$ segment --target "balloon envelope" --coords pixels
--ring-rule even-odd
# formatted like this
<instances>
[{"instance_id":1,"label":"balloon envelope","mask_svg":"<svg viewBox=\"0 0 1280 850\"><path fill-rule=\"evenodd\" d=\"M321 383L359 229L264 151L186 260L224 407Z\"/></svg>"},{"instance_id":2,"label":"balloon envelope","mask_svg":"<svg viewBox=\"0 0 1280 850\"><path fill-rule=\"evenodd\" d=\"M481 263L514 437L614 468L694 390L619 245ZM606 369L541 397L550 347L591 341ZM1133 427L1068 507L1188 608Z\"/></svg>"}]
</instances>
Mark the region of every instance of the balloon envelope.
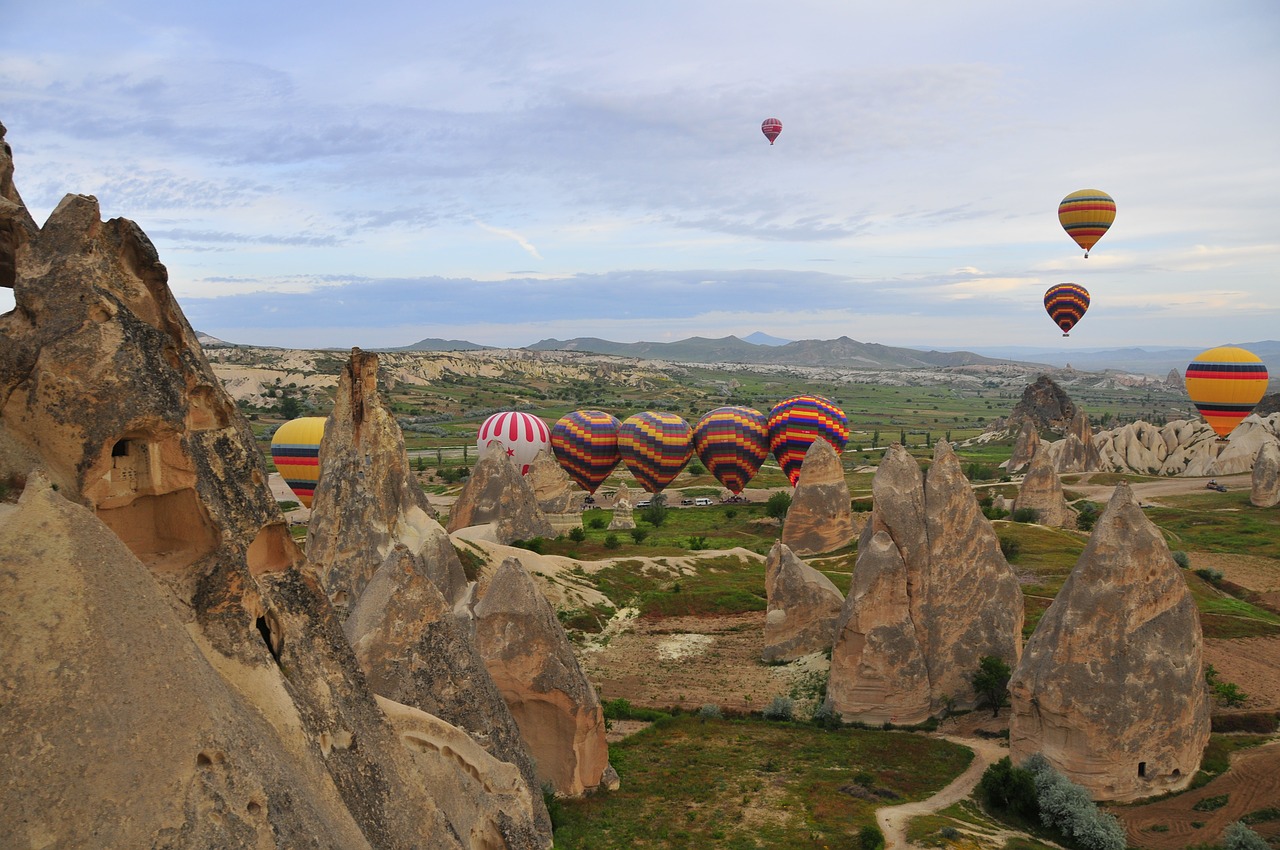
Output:
<instances>
[{"instance_id":1,"label":"balloon envelope","mask_svg":"<svg viewBox=\"0 0 1280 850\"><path fill-rule=\"evenodd\" d=\"M1044 295L1044 306L1050 317L1063 330L1063 336L1067 336L1076 323L1081 319L1089 307L1090 299L1088 291L1082 286L1072 283L1062 283L1049 288Z\"/></svg>"},{"instance_id":2,"label":"balloon envelope","mask_svg":"<svg viewBox=\"0 0 1280 850\"><path fill-rule=\"evenodd\" d=\"M1220 437L1225 438L1252 410L1265 393L1268 385L1268 372L1260 358L1248 351L1237 347L1225 346L1207 350L1198 355L1186 370L1185 381L1188 395L1206 421Z\"/></svg>"},{"instance_id":3,"label":"balloon envelope","mask_svg":"<svg viewBox=\"0 0 1280 850\"><path fill-rule=\"evenodd\" d=\"M768 421L762 412L748 407L729 406L715 409L701 418L693 432L693 446L699 457L716 479L733 493L738 494L755 475L769 452Z\"/></svg>"},{"instance_id":4,"label":"balloon envelope","mask_svg":"<svg viewBox=\"0 0 1280 850\"><path fill-rule=\"evenodd\" d=\"M505 411L488 416L480 426L477 438L478 458L483 458L491 451L500 450L519 467L522 475L527 474L530 465L540 451L550 448L550 431L540 418L523 412Z\"/></svg>"},{"instance_id":5,"label":"balloon envelope","mask_svg":"<svg viewBox=\"0 0 1280 850\"><path fill-rule=\"evenodd\" d=\"M1105 233L1114 221L1116 213L1115 201L1107 193L1094 189L1083 189L1069 194L1061 201L1058 210L1060 223L1069 236L1084 250L1087 258L1090 250Z\"/></svg>"},{"instance_id":6,"label":"balloon envelope","mask_svg":"<svg viewBox=\"0 0 1280 850\"><path fill-rule=\"evenodd\" d=\"M595 410L578 410L570 413L558 420L551 430L551 446L559 464L576 483L589 493L593 493L604 482L620 460L618 441L619 421L607 412Z\"/></svg>"},{"instance_id":7,"label":"balloon envelope","mask_svg":"<svg viewBox=\"0 0 1280 850\"><path fill-rule=\"evenodd\" d=\"M782 123L779 119L773 118L763 120L761 128L763 133L772 145L782 131Z\"/></svg>"},{"instance_id":8,"label":"balloon envelope","mask_svg":"<svg viewBox=\"0 0 1280 850\"><path fill-rule=\"evenodd\" d=\"M325 427L326 417L302 417L283 424L277 429L272 438L270 451L277 470L304 507L310 508L319 476L318 453Z\"/></svg>"},{"instance_id":9,"label":"balloon envelope","mask_svg":"<svg viewBox=\"0 0 1280 850\"><path fill-rule=\"evenodd\" d=\"M645 490L651 493L660 492L680 473L692 454L692 431L687 422L676 414L646 411L627 418L619 427L618 443L623 462Z\"/></svg>"},{"instance_id":10,"label":"balloon envelope","mask_svg":"<svg viewBox=\"0 0 1280 850\"><path fill-rule=\"evenodd\" d=\"M803 395L793 397L777 404L771 409L768 419L770 448L793 487L797 483L806 451L816 438L825 438L840 454L847 442L849 435L848 421L843 411L831 401L823 397Z\"/></svg>"}]
</instances>

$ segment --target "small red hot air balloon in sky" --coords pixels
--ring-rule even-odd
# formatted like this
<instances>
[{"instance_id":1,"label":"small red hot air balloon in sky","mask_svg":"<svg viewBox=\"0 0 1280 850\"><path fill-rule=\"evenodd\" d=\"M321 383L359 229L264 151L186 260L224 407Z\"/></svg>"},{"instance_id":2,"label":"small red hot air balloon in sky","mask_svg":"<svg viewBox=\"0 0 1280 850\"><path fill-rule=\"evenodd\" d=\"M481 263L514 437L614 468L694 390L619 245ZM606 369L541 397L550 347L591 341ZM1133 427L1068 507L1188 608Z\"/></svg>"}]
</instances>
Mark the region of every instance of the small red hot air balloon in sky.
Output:
<instances>
[{"instance_id":1,"label":"small red hot air balloon in sky","mask_svg":"<svg viewBox=\"0 0 1280 850\"><path fill-rule=\"evenodd\" d=\"M761 126L762 131L772 145L778 136L782 131L782 122L776 118L769 118L764 120Z\"/></svg>"}]
</instances>

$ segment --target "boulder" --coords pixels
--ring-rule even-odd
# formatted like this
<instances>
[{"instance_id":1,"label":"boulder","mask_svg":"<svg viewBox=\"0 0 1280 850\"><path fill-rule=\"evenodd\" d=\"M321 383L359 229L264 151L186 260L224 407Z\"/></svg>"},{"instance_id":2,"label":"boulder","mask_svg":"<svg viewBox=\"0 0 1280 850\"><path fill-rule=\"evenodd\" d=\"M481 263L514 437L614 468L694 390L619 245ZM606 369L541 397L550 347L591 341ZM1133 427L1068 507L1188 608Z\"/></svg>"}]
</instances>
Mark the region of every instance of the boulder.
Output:
<instances>
[{"instance_id":1,"label":"boulder","mask_svg":"<svg viewBox=\"0 0 1280 850\"><path fill-rule=\"evenodd\" d=\"M1024 509L1036 510L1037 516L1036 522L1045 526L1074 529L1076 525L1076 514L1066 501L1058 474L1049 455L1047 446L1042 446L1036 453L1020 486L1012 508L1014 512Z\"/></svg>"},{"instance_id":2,"label":"boulder","mask_svg":"<svg viewBox=\"0 0 1280 850\"><path fill-rule=\"evenodd\" d=\"M1121 482L1095 526L1089 542L1055 600L1040 621L1012 675L1011 757L1017 764L1037 751L1097 800L1126 801L1186 788L1196 773L1209 733L1209 699L1203 673L1201 628L1195 603L1160 531L1144 516L1128 486Z\"/></svg>"},{"instance_id":3,"label":"boulder","mask_svg":"<svg viewBox=\"0 0 1280 850\"><path fill-rule=\"evenodd\" d=\"M603 712L598 696L579 665L570 643L552 608L517 559L509 558L501 565L475 608L477 646L491 675L516 720L529 753L533 757L540 782L550 784L557 795L575 797L613 783L615 778L605 772L609 769Z\"/></svg>"},{"instance_id":4,"label":"boulder","mask_svg":"<svg viewBox=\"0 0 1280 850\"><path fill-rule=\"evenodd\" d=\"M1280 504L1280 441L1265 442L1259 450L1254 465L1251 482L1251 504L1265 508Z\"/></svg>"},{"instance_id":5,"label":"boulder","mask_svg":"<svg viewBox=\"0 0 1280 850\"><path fill-rule=\"evenodd\" d=\"M420 573L431 578L451 604L462 598L467 582L459 558L412 473L402 433L397 422L378 396L378 355L353 349L339 380L334 403L319 450L320 475L314 493L307 537L307 555L319 570L323 584L336 608L344 614L357 599L395 546L406 546Z\"/></svg>"},{"instance_id":6,"label":"boulder","mask_svg":"<svg viewBox=\"0 0 1280 850\"><path fill-rule=\"evenodd\" d=\"M1011 455L1006 465L1006 470L1012 474L1020 471L1029 464L1040 444L1038 432L1033 421L1029 419L1024 419L1017 434Z\"/></svg>"},{"instance_id":7,"label":"boulder","mask_svg":"<svg viewBox=\"0 0 1280 850\"><path fill-rule=\"evenodd\" d=\"M447 527L450 532L467 527L492 523L496 541L504 544L541 537L554 537L555 531L539 507L536 495L517 467L498 452L491 452L478 461L451 510Z\"/></svg>"},{"instance_id":8,"label":"boulder","mask_svg":"<svg viewBox=\"0 0 1280 850\"><path fill-rule=\"evenodd\" d=\"M1030 422L1037 431L1042 433L1048 431L1058 434L1065 432L1076 413L1075 405L1065 391L1047 375L1041 375L1031 384L1026 387L1006 422L1006 429L1021 428L1023 422Z\"/></svg>"},{"instance_id":9,"label":"boulder","mask_svg":"<svg viewBox=\"0 0 1280 850\"><path fill-rule=\"evenodd\" d=\"M765 625L763 660L767 663L794 660L811 653L824 651L832 646L835 624L841 613L843 598L837 587L824 575L806 564L785 544L778 542L771 548L766 564L767 611Z\"/></svg>"},{"instance_id":10,"label":"boulder","mask_svg":"<svg viewBox=\"0 0 1280 850\"><path fill-rule=\"evenodd\" d=\"M836 625L826 704L846 721L878 725L885 722L908 725L924 722L932 712L928 669L910 612L906 568L900 552L886 531L879 531L859 551L851 587Z\"/></svg>"},{"instance_id":11,"label":"boulder","mask_svg":"<svg viewBox=\"0 0 1280 850\"><path fill-rule=\"evenodd\" d=\"M847 545L854 540L854 531L850 495L839 455L826 439L813 440L806 452L801 471L783 527L781 541L798 555L809 555L832 551Z\"/></svg>"},{"instance_id":12,"label":"boulder","mask_svg":"<svg viewBox=\"0 0 1280 850\"><path fill-rule=\"evenodd\" d=\"M506 802L517 807L510 814L513 822L525 821L536 825L536 836L549 836L551 826L533 765L508 706L492 680L471 637L471 623L456 616L434 582L421 571L419 559L404 544L397 544L356 601L343 627L371 688L380 696L432 716L473 739L501 764L501 777L510 766L523 781L523 793L503 779L480 778L486 783L506 789ZM520 846L541 846L527 842Z\"/></svg>"}]
</instances>

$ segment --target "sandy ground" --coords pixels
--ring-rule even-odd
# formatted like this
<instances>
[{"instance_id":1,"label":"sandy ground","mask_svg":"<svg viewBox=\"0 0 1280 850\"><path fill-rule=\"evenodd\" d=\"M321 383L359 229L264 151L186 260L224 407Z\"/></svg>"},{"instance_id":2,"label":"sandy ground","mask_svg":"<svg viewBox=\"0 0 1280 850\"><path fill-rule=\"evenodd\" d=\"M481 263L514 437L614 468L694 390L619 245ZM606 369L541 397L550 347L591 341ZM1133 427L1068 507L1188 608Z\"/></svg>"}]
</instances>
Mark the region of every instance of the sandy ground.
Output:
<instances>
[{"instance_id":1,"label":"sandy ground","mask_svg":"<svg viewBox=\"0 0 1280 850\"><path fill-rule=\"evenodd\" d=\"M1135 482L1129 485L1136 499L1143 505L1160 505L1159 499L1163 496L1192 494L1208 492L1205 487L1208 478L1187 478L1171 477L1158 480ZM1105 504L1114 492L1115 485L1096 485L1089 483L1093 474L1083 475L1076 484L1064 484L1064 488L1080 494L1091 501ZM1252 485L1251 472L1217 477L1216 481L1232 491L1240 490L1249 491Z\"/></svg>"},{"instance_id":2,"label":"sandy ground","mask_svg":"<svg viewBox=\"0 0 1280 850\"><path fill-rule=\"evenodd\" d=\"M1221 681L1237 684L1248 698L1241 710L1280 710L1280 637L1226 640L1205 640L1204 663L1213 665Z\"/></svg>"}]
</instances>

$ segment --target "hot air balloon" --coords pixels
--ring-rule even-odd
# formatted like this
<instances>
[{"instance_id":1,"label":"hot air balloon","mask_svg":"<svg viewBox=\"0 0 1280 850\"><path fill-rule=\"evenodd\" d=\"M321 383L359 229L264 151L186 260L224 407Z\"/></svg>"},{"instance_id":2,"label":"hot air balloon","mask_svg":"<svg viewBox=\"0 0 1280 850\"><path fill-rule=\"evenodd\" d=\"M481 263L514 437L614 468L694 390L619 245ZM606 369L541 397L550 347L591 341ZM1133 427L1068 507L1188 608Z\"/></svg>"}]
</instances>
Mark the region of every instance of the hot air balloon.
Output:
<instances>
[{"instance_id":1,"label":"hot air balloon","mask_svg":"<svg viewBox=\"0 0 1280 850\"><path fill-rule=\"evenodd\" d=\"M805 454L814 440L820 437L825 438L838 452L842 452L849 436L848 420L843 411L829 400L818 396L801 395L784 400L772 408L768 417L769 441L770 448L793 487L797 483Z\"/></svg>"},{"instance_id":2,"label":"hot air balloon","mask_svg":"<svg viewBox=\"0 0 1280 850\"><path fill-rule=\"evenodd\" d=\"M757 472L769 452L768 423L763 413L749 407L729 406L715 409L701 418L693 432L693 446L698 456L719 482L735 494L739 494Z\"/></svg>"},{"instance_id":3,"label":"hot air balloon","mask_svg":"<svg viewBox=\"0 0 1280 850\"><path fill-rule=\"evenodd\" d=\"M1265 393L1268 385L1268 371L1260 359L1249 351L1236 347L1224 346L1210 349L1199 354L1188 367L1185 374L1186 389L1192 401L1206 421L1223 441L1249 413Z\"/></svg>"},{"instance_id":4,"label":"hot air balloon","mask_svg":"<svg viewBox=\"0 0 1280 850\"><path fill-rule=\"evenodd\" d=\"M769 118L764 120L761 126L762 131L772 145L782 131L782 123L779 119L773 118Z\"/></svg>"},{"instance_id":5,"label":"hot air balloon","mask_svg":"<svg viewBox=\"0 0 1280 850\"><path fill-rule=\"evenodd\" d=\"M319 476L318 453L327 419L323 417L301 417L283 424L275 432L272 438L270 450L276 468L303 506L310 508Z\"/></svg>"},{"instance_id":6,"label":"hot air balloon","mask_svg":"<svg viewBox=\"0 0 1280 850\"><path fill-rule=\"evenodd\" d=\"M559 464L576 483L589 493L593 493L608 477L620 459L618 444L619 421L610 414L596 410L578 410L570 413L558 420L551 430L551 446Z\"/></svg>"},{"instance_id":7,"label":"hot air balloon","mask_svg":"<svg viewBox=\"0 0 1280 850\"><path fill-rule=\"evenodd\" d=\"M478 457L483 459L491 450L500 449L520 468L522 475L528 473L530 465L540 451L550 448L550 433L545 423L538 417L523 412L503 411L492 415L485 419L479 429L477 439Z\"/></svg>"},{"instance_id":8,"label":"hot air balloon","mask_svg":"<svg viewBox=\"0 0 1280 850\"><path fill-rule=\"evenodd\" d=\"M1050 317L1061 328L1064 337L1069 336L1069 332L1083 316L1089 307L1090 299L1088 291L1082 286L1072 283L1062 283L1049 288L1044 295L1044 306Z\"/></svg>"},{"instance_id":9,"label":"hot air balloon","mask_svg":"<svg viewBox=\"0 0 1280 850\"><path fill-rule=\"evenodd\" d=\"M1116 206L1114 201L1107 193L1093 189L1084 189L1070 193L1059 203L1058 214L1061 225L1079 246L1084 249L1086 259L1091 249L1109 228L1114 221L1116 213Z\"/></svg>"},{"instance_id":10,"label":"hot air balloon","mask_svg":"<svg viewBox=\"0 0 1280 850\"><path fill-rule=\"evenodd\" d=\"M627 418L619 427L618 444L623 462L647 492L658 493L670 483L686 465L692 453L692 431L687 422L676 414L646 411Z\"/></svg>"}]
</instances>

